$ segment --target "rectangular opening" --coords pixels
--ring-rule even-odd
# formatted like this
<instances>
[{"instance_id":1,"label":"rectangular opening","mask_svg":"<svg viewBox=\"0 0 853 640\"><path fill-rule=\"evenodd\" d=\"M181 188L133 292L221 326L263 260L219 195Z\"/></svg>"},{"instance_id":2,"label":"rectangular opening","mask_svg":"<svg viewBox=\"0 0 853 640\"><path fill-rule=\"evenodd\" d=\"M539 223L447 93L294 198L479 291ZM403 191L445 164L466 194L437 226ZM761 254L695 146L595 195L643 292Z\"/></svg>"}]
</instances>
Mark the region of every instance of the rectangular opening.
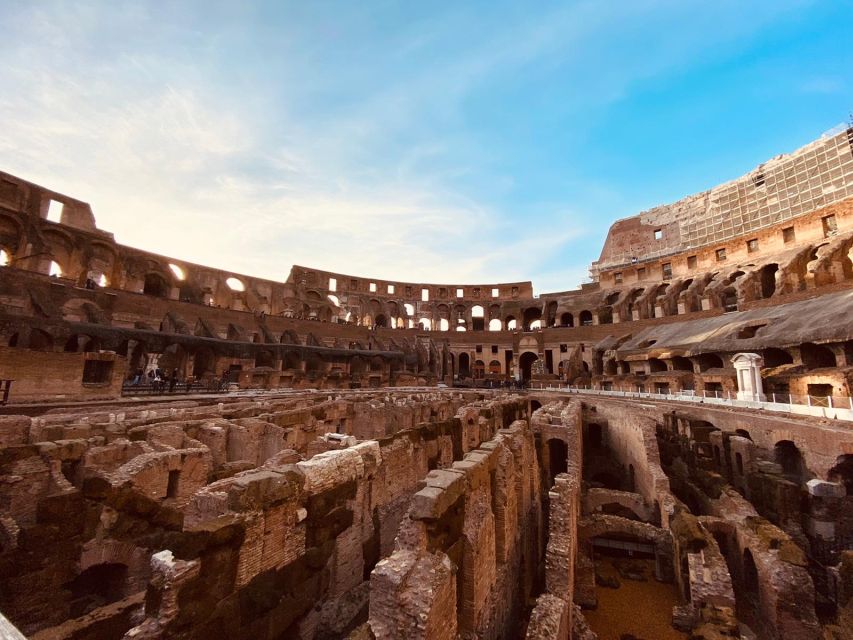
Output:
<instances>
[{"instance_id":1,"label":"rectangular opening","mask_svg":"<svg viewBox=\"0 0 853 640\"><path fill-rule=\"evenodd\" d=\"M716 259L718 262L725 261L727 256L726 255L726 250L725 248L721 248L716 250L715 255L716 255Z\"/></svg>"},{"instance_id":2,"label":"rectangular opening","mask_svg":"<svg viewBox=\"0 0 853 640\"><path fill-rule=\"evenodd\" d=\"M758 239L751 239L747 241L747 247L748 253L753 253L758 251L759 247Z\"/></svg>"},{"instance_id":3,"label":"rectangular opening","mask_svg":"<svg viewBox=\"0 0 853 640\"><path fill-rule=\"evenodd\" d=\"M546 370L548 374L553 374L553 351L549 349L545 351L546 361Z\"/></svg>"},{"instance_id":4,"label":"rectangular opening","mask_svg":"<svg viewBox=\"0 0 853 640\"><path fill-rule=\"evenodd\" d=\"M492 345L491 348L491 353L494 354L498 354L498 346L496 345Z\"/></svg>"},{"instance_id":5,"label":"rectangular opening","mask_svg":"<svg viewBox=\"0 0 853 640\"><path fill-rule=\"evenodd\" d=\"M833 394L833 388L831 384L807 384L808 395L811 397L810 401L812 406L816 406L829 407L829 399Z\"/></svg>"},{"instance_id":6,"label":"rectangular opening","mask_svg":"<svg viewBox=\"0 0 853 640\"><path fill-rule=\"evenodd\" d=\"M395 286L390 284L388 285L387 286L387 293L390 294L394 294L395 292Z\"/></svg>"},{"instance_id":7,"label":"rectangular opening","mask_svg":"<svg viewBox=\"0 0 853 640\"><path fill-rule=\"evenodd\" d=\"M663 233L662 229L656 229L654 232L654 236L655 240L661 240L663 237Z\"/></svg>"},{"instance_id":8,"label":"rectangular opening","mask_svg":"<svg viewBox=\"0 0 853 640\"><path fill-rule=\"evenodd\" d=\"M372 292L376 292L377 290L377 284L373 282L369 283L369 291Z\"/></svg>"},{"instance_id":9,"label":"rectangular opening","mask_svg":"<svg viewBox=\"0 0 853 640\"><path fill-rule=\"evenodd\" d=\"M328 287L329 291L334 292L336 291L337 284L337 280L334 278L329 278L329 283Z\"/></svg>"},{"instance_id":10,"label":"rectangular opening","mask_svg":"<svg viewBox=\"0 0 853 640\"><path fill-rule=\"evenodd\" d=\"M477 353L482 353L482 345L476 345L475 349Z\"/></svg>"},{"instance_id":11,"label":"rectangular opening","mask_svg":"<svg viewBox=\"0 0 853 640\"><path fill-rule=\"evenodd\" d=\"M560 344L560 352L563 353L567 353L568 351L568 345L566 344Z\"/></svg>"},{"instance_id":12,"label":"rectangular opening","mask_svg":"<svg viewBox=\"0 0 853 640\"><path fill-rule=\"evenodd\" d=\"M795 231L793 225L782 229L783 243L789 243L795 241Z\"/></svg>"},{"instance_id":13,"label":"rectangular opening","mask_svg":"<svg viewBox=\"0 0 853 640\"><path fill-rule=\"evenodd\" d=\"M179 480L180 476L180 470L171 470L168 475L167 490L166 498L173 498L177 497L178 493Z\"/></svg>"},{"instance_id":14,"label":"rectangular opening","mask_svg":"<svg viewBox=\"0 0 853 640\"><path fill-rule=\"evenodd\" d=\"M512 371L513 355L513 350L505 350L505 370L508 374Z\"/></svg>"},{"instance_id":15,"label":"rectangular opening","mask_svg":"<svg viewBox=\"0 0 853 640\"><path fill-rule=\"evenodd\" d=\"M646 275L646 271L645 267L641 267L637 269L637 278L638 280L642 280L644 279Z\"/></svg>"},{"instance_id":16,"label":"rectangular opening","mask_svg":"<svg viewBox=\"0 0 853 640\"><path fill-rule=\"evenodd\" d=\"M822 218L822 222L823 230L824 237L829 237L837 233L837 223L835 215L831 214Z\"/></svg>"},{"instance_id":17,"label":"rectangular opening","mask_svg":"<svg viewBox=\"0 0 853 640\"><path fill-rule=\"evenodd\" d=\"M615 272L614 275L614 284L622 284L623 280L623 276L622 272Z\"/></svg>"},{"instance_id":18,"label":"rectangular opening","mask_svg":"<svg viewBox=\"0 0 853 640\"><path fill-rule=\"evenodd\" d=\"M463 298L464 296L464 289L460 288L457 288L456 291L456 297L459 298Z\"/></svg>"},{"instance_id":19,"label":"rectangular opening","mask_svg":"<svg viewBox=\"0 0 853 640\"><path fill-rule=\"evenodd\" d=\"M58 223L61 222L62 213L64 204L55 200L50 200L47 215L47 220L49 221Z\"/></svg>"},{"instance_id":20,"label":"rectangular opening","mask_svg":"<svg viewBox=\"0 0 853 640\"><path fill-rule=\"evenodd\" d=\"M698 260L697 256L693 255L695 256L688 256L687 261L687 265L688 269L696 269L698 265Z\"/></svg>"},{"instance_id":21,"label":"rectangular opening","mask_svg":"<svg viewBox=\"0 0 853 640\"><path fill-rule=\"evenodd\" d=\"M499 289L497 288L493 288L492 291L492 297L495 298L499 297Z\"/></svg>"},{"instance_id":22,"label":"rectangular opening","mask_svg":"<svg viewBox=\"0 0 853 640\"><path fill-rule=\"evenodd\" d=\"M350 289L353 290L357 290L358 288L358 280L356 279L351 279L350 284Z\"/></svg>"},{"instance_id":23,"label":"rectangular opening","mask_svg":"<svg viewBox=\"0 0 853 640\"><path fill-rule=\"evenodd\" d=\"M668 280L672 278L672 267L671 263L662 263L662 274L664 280Z\"/></svg>"},{"instance_id":24,"label":"rectangular opening","mask_svg":"<svg viewBox=\"0 0 853 640\"><path fill-rule=\"evenodd\" d=\"M429 289L425 288L423 288L421 292L421 300L425 302L430 300L429 299Z\"/></svg>"}]
</instances>

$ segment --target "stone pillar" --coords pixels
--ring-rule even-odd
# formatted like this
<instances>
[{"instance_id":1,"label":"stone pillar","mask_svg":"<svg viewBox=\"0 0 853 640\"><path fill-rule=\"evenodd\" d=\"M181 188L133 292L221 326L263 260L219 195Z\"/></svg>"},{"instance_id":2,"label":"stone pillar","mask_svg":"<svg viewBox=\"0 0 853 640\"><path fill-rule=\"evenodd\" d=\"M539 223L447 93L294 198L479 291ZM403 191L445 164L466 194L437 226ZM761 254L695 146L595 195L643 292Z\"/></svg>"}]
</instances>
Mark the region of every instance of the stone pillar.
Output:
<instances>
[{"instance_id":1,"label":"stone pillar","mask_svg":"<svg viewBox=\"0 0 853 640\"><path fill-rule=\"evenodd\" d=\"M737 396L738 400L757 401L764 401L766 397L763 392L763 386L760 374L760 368L763 363L763 359L759 354L751 353L739 353L731 360L737 372L738 391Z\"/></svg>"}]
</instances>

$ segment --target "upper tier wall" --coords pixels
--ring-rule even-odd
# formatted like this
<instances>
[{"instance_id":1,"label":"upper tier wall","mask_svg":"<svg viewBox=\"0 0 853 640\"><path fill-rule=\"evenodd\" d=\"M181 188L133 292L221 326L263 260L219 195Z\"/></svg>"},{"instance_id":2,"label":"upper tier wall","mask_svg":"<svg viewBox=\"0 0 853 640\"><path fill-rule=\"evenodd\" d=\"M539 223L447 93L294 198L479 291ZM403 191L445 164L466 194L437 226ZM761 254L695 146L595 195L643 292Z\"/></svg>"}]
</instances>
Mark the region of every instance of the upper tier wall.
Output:
<instances>
[{"instance_id":1,"label":"upper tier wall","mask_svg":"<svg viewBox=\"0 0 853 640\"><path fill-rule=\"evenodd\" d=\"M618 221L612 225L598 261L592 264L592 273L596 279L599 272L635 263L640 260L657 258L714 244L720 244L799 217L853 195L853 127L833 131L790 154L777 156L745 175L701 193L692 195L671 204L659 206Z\"/></svg>"}]
</instances>

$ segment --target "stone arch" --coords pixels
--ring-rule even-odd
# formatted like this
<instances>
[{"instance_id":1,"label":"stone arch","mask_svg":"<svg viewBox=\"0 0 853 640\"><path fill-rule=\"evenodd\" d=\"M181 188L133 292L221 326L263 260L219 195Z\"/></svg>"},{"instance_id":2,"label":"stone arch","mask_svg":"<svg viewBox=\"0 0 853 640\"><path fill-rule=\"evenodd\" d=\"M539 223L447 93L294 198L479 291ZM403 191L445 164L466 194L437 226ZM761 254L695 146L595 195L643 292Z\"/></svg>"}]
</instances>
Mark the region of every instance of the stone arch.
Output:
<instances>
[{"instance_id":1,"label":"stone arch","mask_svg":"<svg viewBox=\"0 0 853 640\"><path fill-rule=\"evenodd\" d=\"M522 322L522 327L524 331L529 331L534 327L532 327L537 321L541 324L541 320L542 312L540 307L528 307L523 311Z\"/></svg>"},{"instance_id":2,"label":"stone arch","mask_svg":"<svg viewBox=\"0 0 853 640\"><path fill-rule=\"evenodd\" d=\"M522 380L529 381L532 377L532 368L534 363L539 359L538 354L528 351L521 354L519 358L519 365L522 376Z\"/></svg>"},{"instance_id":3,"label":"stone arch","mask_svg":"<svg viewBox=\"0 0 853 640\"><path fill-rule=\"evenodd\" d=\"M805 367L809 369L825 368L836 367L836 361L835 354L827 346L810 343L803 343L800 347L800 352L802 361Z\"/></svg>"},{"instance_id":4,"label":"stone arch","mask_svg":"<svg viewBox=\"0 0 853 640\"><path fill-rule=\"evenodd\" d=\"M661 360L657 358L648 358L649 369L651 373L664 372L667 370L666 364Z\"/></svg>"},{"instance_id":5,"label":"stone arch","mask_svg":"<svg viewBox=\"0 0 853 640\"><path fill-rule=\"evenodd\" d=\"M580 326L591 326L593 323L593 318L592 313L588 310L582 310L579 315L579 322Z\"/></svg>"},{"instance_id":6,"label":"stone arch","mask_svg":"<svg viewBox=\"0 0 853 640\"><path fill-rule=\"evenodd\" d=\"M28 343L28 348L32 350L43 351L52 351L54 342L53 336L46 331L34 327L30 332Z\"/></svg>"},{"instance_id":7,"label":"stone arch","mask_svg":"<svg viewBox=\"0 0 853 640\"><path fill-rule=\"evenodd\" d=\"M468 353L463 352L459 354L458 359L458 376L461 378L465 378L470 377L471 373L470 362L470 357Z\"/></svg>"},{"instance_id":8,"label":"stone arch","mask_svg":"<svg viewBox=\"0 0 853 640\"><path fill-rule=\"evenodd\" d=\"M832 482L836 482L844 485L847 496L853 496L853 454L845 454L839 456L836 460L836 464L828 471L828 480Z\"/></svg>"},{"instance_id":9,"label":"stone arch","mask_svg":"<svg viewBox=\"0 0 853 640\"><path fill-rule=\"evenodd\" d=\"M783 475L788 479L795 483L800 484L804 481L807 471L804 459L802 453L793 441L789 440L780 440L774 446L774 461L781 466Z\"/></svg>"},{"instance_id":10,"label":"stone arch","mask_svg":"<svg viewBox=\"0 0 853 640\"><path fill-rule=\"evenodd\" d=\"M711 353L705 353L694 356L693 360L697 364L699 372L704 372L710 369L724 368L724 364L722 359L719 355Z\"/></svg>"},{"instance_id":11,"label":"stone arch","mask_svg":"<svg viewBox=\"0 0 853 640\"><path fill-rule=\"evenodd\" d=\"M572 312L563 312L560 317L560 326L565 327L574 327L574 318Z\"/></svg>"},{"instance_id":12,"label":"stone arch","mask_svg":"<svg viewBox=\"0 0 853 640\"><path fill-rule=\"evenodd\" d=\"M764 299L769 298L776 292L776 275L779 269L779 265L775 263L771 263L763 266L759 272L759 289L760 297Z\"/></svg>"},{"instance_id":13,"label":"stone arch","mask_svg":"<svg viewBox=\"0 0 853 640\"><path fill-rule=\"evenodd\" d=\"M165 277L161 274L157 272L148 272L144 278L142 294L165 298L169 298L169 286Z\"/></svg>"},{"instance_id":14,"label":"stone arch","mask_svg":"<svg viewBox=\"0 0 853 640\"><path fill-rule=\"evenodd\" d=\"M765 368L773 368L787 364L793 364L793 358L790 353L780 348L771 347L766 349L762 350L762 355L764 362Z\"/></svg>"}]
</instances>

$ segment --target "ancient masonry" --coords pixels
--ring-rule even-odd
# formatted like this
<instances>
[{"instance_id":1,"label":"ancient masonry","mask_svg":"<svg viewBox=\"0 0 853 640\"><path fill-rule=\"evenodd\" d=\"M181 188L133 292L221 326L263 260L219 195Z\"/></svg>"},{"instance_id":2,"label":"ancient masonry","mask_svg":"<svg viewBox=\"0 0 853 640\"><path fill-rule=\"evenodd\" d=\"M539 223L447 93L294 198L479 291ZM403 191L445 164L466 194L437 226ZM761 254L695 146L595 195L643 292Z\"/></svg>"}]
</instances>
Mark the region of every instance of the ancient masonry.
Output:
<instances>
[{"instance_id":1,"label":"ancient masonry","mask_svg":"<svg viewBox=\"0 0 853 640\"><path fill-rule=\"evenodd\" d=\"M647 605L677 637L694 639L853 640L853 129L839 129L730 183L615 223L592 270L594 282L577 289L534 296L531 282L436 285L359 277L294 265L286 282L263 280L132 249L98 228L87 203L0 173L0 637L51 640L255 639L592 640L617 618L647 618L647 610L605 615L611 595L642 585L664 585L674 600L662 610Z\"/></svg>"}]
</instances>

